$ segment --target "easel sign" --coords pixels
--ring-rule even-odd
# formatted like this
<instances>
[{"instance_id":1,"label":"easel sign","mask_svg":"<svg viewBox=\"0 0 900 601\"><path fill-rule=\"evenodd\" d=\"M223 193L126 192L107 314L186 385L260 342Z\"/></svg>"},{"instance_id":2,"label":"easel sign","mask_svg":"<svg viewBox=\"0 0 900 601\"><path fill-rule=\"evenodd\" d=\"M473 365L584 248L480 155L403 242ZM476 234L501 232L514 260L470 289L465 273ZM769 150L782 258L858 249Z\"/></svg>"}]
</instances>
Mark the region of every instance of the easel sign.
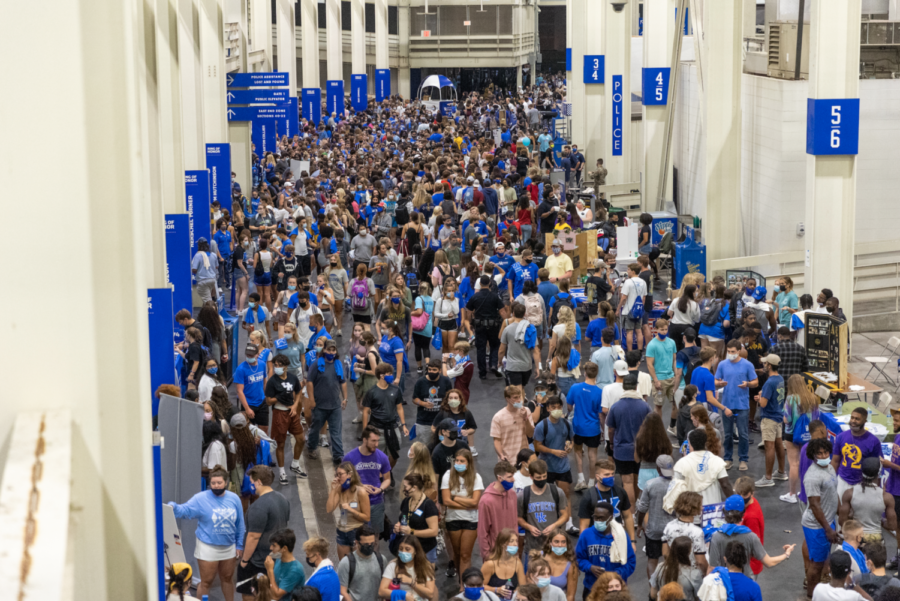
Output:
<instances>
[{"instance_id":1,"label":"easel sign","mask_svg":"<svg viewBox=\"0 0 900 601\"><path fill-rule=\"evenodd\" d=\"M165 563L166 567L170 567L175 563L186 563L180 530L177 525L173 507L163 503L163 538L165 553Z\"/></svg>"},{"instance_id":2,"label":"easel sign","mask_svg":"<svg viewBox=\"0 0 900 601\"><path fill-rule=\"evenodd\" d=\"M839 389L846 389L848 385L847 363L849 336L849 325L832 315L807 312L804 332L806 349L810 372L829 372L835 374L838 378L837 384Z\"/></svg>"}]
</instances>

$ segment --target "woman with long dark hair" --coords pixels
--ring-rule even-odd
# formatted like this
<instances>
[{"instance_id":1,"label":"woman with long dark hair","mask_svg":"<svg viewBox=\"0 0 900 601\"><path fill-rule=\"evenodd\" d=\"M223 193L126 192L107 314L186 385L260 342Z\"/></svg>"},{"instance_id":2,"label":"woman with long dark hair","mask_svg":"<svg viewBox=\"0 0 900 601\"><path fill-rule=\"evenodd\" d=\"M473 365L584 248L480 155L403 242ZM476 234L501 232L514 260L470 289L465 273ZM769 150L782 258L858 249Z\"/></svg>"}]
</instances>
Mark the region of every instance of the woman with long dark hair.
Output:
<instances>
[{"instance_id":1,"label":"woman with long dark hair","mask_svg":"<svg viewBox=\"0 0 900 601\"><path fill-rule=\"evenodd\" d=\"M649 480L657 477L656 460L661 455L670 455L672 447L661 416L655 412L651 412L644 419L635 439L634 461L641 464L638 480L638 488L643 490Z\"/></svg>"},{"instance_id":2,"label":"woman with long dark hair","mask_svg":"<svg viewBox=\"0 0 900 601\"><path fill-rule=\"evenodd\" d=\"M430 601L435 595L434 568L427 558L418 539L412 535L405 535L400 538L397 558L391 561L386 567L379 587L378 596L384 599L390 599L394 590L404 590L407 594L407 601Z\"/></svg>"},{"instance_id":3,"label":"woman with long dark hair","mask_svg":"<svg viewBox=\"0 0 900 601\"><path fill-rule=\"evenodd\" d=\"M217 361L223 363L228 361L228 348L225 333L224 321L218 312L218 308L215 302L207 301L202 307L196 319L209 331L211 340L211 346L209 355Z\"/></svg>"},{"instance_id":4,"label":"woman with long dark hair","mask_svg":"<svg viewBox=\"0 0 900 601\"><path fill-rule=\"evenodd\" d=\"M660 589L671 581L680 584L687 600L692 600L696 598L703 579L703 574L696 568L692 566L692 540L686 536L679 536L673 540L669 548L669 552L664 561L660 563L650 577L650 598L655 599Z\"/></svg>"},{"instance_id":5,"label":"woman with long dark hair","mask_svg":"<svg viewBox=\"0 0 900 601\"><path fill-rule=\"evenodd\" d=\"M225 438L219 421L215 419L206 419L205 414L202 429L202 445L201 449L202 453L201 474L205 483L208 475L216 466L223 466L227 465L227 456L225 444Z\"/></svg>"}]
</instances>

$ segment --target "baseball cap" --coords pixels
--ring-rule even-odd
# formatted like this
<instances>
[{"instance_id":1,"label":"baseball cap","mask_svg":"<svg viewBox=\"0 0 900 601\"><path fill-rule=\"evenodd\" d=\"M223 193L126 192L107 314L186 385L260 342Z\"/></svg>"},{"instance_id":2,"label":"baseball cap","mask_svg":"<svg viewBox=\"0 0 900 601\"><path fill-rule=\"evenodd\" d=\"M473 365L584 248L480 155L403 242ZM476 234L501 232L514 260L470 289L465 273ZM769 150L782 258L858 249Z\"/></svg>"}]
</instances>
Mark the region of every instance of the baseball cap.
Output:
<instances>
[{"instance_id":1,"label":"baseball cap","mask_svg":"<svg viewBox=\"0 0 900 601\"><path fill-rule=\"evenodd\" d=\"M781 360L779 356L773 353L772 352L761 360L770 364L774 366L780 366Z\"/></svg>"},{"instance_id":2,"label":"baseball cap","mask_svg":"<svg viewBox=\"0 0 900 601\"><path fill-rule=\"evenodd\" d=\"M668 478L673 476L674 472L674 463L673 458L669 455L660 455L656 461L656 465L661 475Z\"/></svg>"},{"instance_id":3,"label":"baseball cap","mask_svg":"<svg viewBox=\"0 0 900 601\"><path fill-rule=\"evenodd\" d=\"M745 503L742 495L734 494L725 501L724 508L725 511L739 511L743 512L745 509Z\"/></svg>"},{"instance_id":4,"label":"baseball cap","mask_svg":"<svg viewBox=\"0 0 900 601\"><path fill-rule=\"evenodd\" d=\"M248 343L245 348L245 354L250 354L254 355L258 353L259 352L259 348L256 344L252 343Z\"/></svg>"},{"instance_id":5,"label":"baseball cap","mask_svg":"<svg viewBox=\"0 0 900 601\"><path fill-rule=\"evenodd\" d=\"M766 288L762 286L757 286L752 293L752 297L757 301L764 300L766 296L767 292Z\"/></svg>"},{"instance_id":6,"label":"baseball cap","mask_svg":"<svg viewBox=\"0 0 900 601\"><path fill-rule=\"evenodd\" d=\"M470 183L474 182L475 181L473 176L469 176L467 179L467 182Z\"/></svg>"},{"instance_id":7,"label":"baseball cap","mask_svg":"<svg viewBox=\"0 0 900 601\"><path fill-rule=\"evenodd\" d=\"M557 239L555 239L551 244L551 248L554 247L561 247L561 242Z\"/></svg>"},{"instance_id":8,"label":"baseball cap","mask_svg":"<svg viewBox=\"0 0 900 601\"><path fill-rule=\"evenodd\" d=\"M614 362L614 370L617 375L622 376L626 376L629 372L627 363L623 360L618 360Z\"/></svg>"},{"instance_id":9,"label":"baseball cap","mask_svg":"<svg viewBox=\"0 0 900 601\"><path fill-rule=\"evenodd\" d=\"M863 475L869 478L874 478L879 474L881 467L881 463L879 457L868 457L862 460L862 471Z\"/></svg>"},{"instance_id":10,"label":"baseball cap","mask_svg":"<svg viewBox=\"0 0 900 601\"><path fill-rule=\"evenodd\" d=\"M203 244L208 243L208 241L205 237L200 237L197 241L198 244L205 243Z\"/></svg>"},{"instance_id":11,"label":"baseball cap","mask_svg":"<svg viewBox=\"0 0 900 601\"><path fill-rule=\"evenodd\" d=\"M242 428L248 426L248 421L246 416L242 413L235 413L231 418L229 423L231 427L235 427Z\"/></svg>"},{"instance_id":12,"label":"baseball cap","mask_svg":"<svg viewBox=\"0 0 900 601\"><path fill-rule=\"evenodd\" d=\"M598 259L594 261L594 265L593 265L595 270L603 268L606 265L604 260L602 259Z\"/></svg>"},{"instance_id":13,"label":"baseball cap","mask_svg":"<svg viewBox=\"0 0 900 601\"><path fill-rule=\"evenodd\" d=\"M456 421L450 418L446 418L442 420L438 426L438 432L445 430L451 431L459 429Z\"/></svg>"},{"instance_id":14,"label":"baseball cap","mask_svg":"<svg viewBox=\"0 0 900 601\"><path fill-rule=\"evenodd\" d=\"M502 242L497 242L494 247L495 249L500 248L505 248L505 244Z\"/></svg>"}]
</instances>

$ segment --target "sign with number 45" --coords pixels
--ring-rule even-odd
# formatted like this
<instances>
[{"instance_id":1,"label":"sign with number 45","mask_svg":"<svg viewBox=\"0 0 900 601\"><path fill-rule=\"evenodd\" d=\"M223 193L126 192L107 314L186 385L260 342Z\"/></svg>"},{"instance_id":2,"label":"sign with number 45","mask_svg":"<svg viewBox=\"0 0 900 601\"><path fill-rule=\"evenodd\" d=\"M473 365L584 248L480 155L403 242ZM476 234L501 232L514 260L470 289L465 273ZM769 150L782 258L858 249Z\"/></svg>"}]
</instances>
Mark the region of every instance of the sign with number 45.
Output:
<instances>
[{"instance_id":1,"label":"sign with number 45","mask_svg":"<svg viewBox=\"0 0 900 601\"><path fill-rule=\"evenodd\" d=\"M807 108L807 154L818 155L858 155L859 121L859 99L815 99L809 98Z\"/></svg>"},{"instance_id":2,"label":"sign with number 45","mask_svg":"<svg viewBox=\"0 0 900 601\"><path fill-rule=\"evenodd\" d=\"M642 72L642 104L646 106L659 105L667 105L668 95L670 68L644 68Z\"/></svg>"}]
</instances>

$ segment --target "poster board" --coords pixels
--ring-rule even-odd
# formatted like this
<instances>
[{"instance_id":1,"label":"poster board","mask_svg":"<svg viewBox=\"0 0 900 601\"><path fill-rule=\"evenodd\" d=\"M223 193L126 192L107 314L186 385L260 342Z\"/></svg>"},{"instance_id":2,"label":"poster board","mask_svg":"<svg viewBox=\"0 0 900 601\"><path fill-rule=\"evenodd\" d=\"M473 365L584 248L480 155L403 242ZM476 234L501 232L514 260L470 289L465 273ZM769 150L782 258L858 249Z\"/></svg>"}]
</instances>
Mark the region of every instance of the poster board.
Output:
<instances>
[{"instance_id":1,"label":"poster board","mask_svg":"<svg viewBox=\"0 0 900 601\"><path fill-rule=\"evenodd\" d=\"M184 549L182 545L181 534L176 521L173 508L167 504L162 504L163 518L163 533L165 564L167 568L176 563L185 563L185 558Z\"/></svg>"},{"instance_id":2,"label":"poster board","mask_svg":"<svg viewBox=\"0 0 900 601\"><path fill-rule=\"evenodd\" d=\"M754 271L744 270L726 270L726 286L730 288L735 287L744 289L746 280L750 279L754 279L758 287L759 285L765 286L766 277Z\"/></svg>"},{"instance_id":3,"label":"poster board","mask_svg":"<svg viewBox=\"0 0 900 601\"><path fill-rule=\"evenodd\" d=\"M806 350L810 372L830 372L838 376L838 386L842 389L846 389L848 383L847 368L847 359L849 335L849 324L829 314L807 312L804 333Z\"/></svg>"},{"instance_id":4,"label":"poster board","mask_svg":"<svg viewBox=\"0 0 900 601\"><path fill-rule=\"evenodd\" d=\"M640 226L637 222L624 227L617 227L617 250L618 248L617 259L626 260L630 263L638 258L639 252L638 241Z\"/></svg>"},{"instance_id":5,"label":"poster board","mask_svg":"<svg viewBox=\"0 0 900 601\"><path fill-rule=\"evenodd\" d=\"M310 161L302 161L291 159L290 162L290 167L295 185L300 179L302 171L309 173L310 165Z\"/></svg>"}]
</instances>

